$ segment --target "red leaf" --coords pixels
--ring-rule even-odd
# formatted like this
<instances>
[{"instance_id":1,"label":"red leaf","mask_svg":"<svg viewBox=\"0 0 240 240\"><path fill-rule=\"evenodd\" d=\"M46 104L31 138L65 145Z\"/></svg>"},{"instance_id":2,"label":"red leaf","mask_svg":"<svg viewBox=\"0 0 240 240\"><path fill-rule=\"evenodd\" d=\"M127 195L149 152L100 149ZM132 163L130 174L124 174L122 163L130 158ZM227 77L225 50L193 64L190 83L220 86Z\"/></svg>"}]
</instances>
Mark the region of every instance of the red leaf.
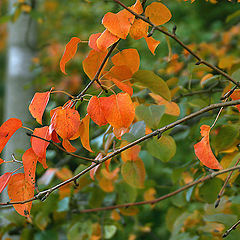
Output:
<instances>
[{"instance_id":1,"label":"red leaf","mask_svg":"<svg viewBox=\"0 0 240 240\"><path fill-rule=\"evenodd\" d=\"M128 128L131 124L135 116L135 111L134 106L130 97L127 93L120 93L116 95L112 95L109 97L103 97L99 98L100 102L100 105L105 117L109 124L113 126L115 128Z\"/></svg>"},{"instance_id":2,"label":"red leaf","mask_svg":"<svg viewBox=\"0 0 240 240\"><path fill-rule=\"evenodd\" d=\"M16 173L18 174L14 174L11 178L8 185L8 193L10 200L11 198L10 204L12 200L13 202L17 201L24 201L33 198L34 194L34 188L30 182L26 181L24 173ZM32 204L32 202L27 202L29 203L19 204L14 204L13 206L18 213L23 216L28 217L30 216L30 212Z\"/></svg>"},{"instance_id":3,"label":"red leaf","mask_svg":"<svg viewBox=\"0 0 240 240\"><path fill-rule=\"evenodd\" d=\"M4 164L4 161L1 157L0 159L0 166L3 162Z\"/></svg>"},{"instance_id":4,"label":"red leaf","mask_svg":"<svg viewBox=\"0 0 240 240\"><path fill-rule=\"evenodd\" d=\"M91 48L96 51L99 51L98 47L96 42L99 37L100 37L102 33L95 33L97 34L92 34L89 38L88 44L90 48Z\"/></svg>"},{"instance_id":5,"label":"red leaf","mask_svg":"<svg viewBox=\"0 0 240 240\"><path fill-rule=\"evenodd\" d=\"M78 44L79 43L82 41L77 37L73 37L66 45L64 53L60 61L60 67L61 71L65 74L68 74L65 71L65 65L68 61L72 59L76 53Z\"/></svg>"},{"instance_id":6,"label":"red leaf","mask_svg":"<svg viewBox=\"0 0 240 240\"><path fill-rule=\"evenodd\" d=\"M233 99L231 100L236 100L240 99L240 89L237 89L229 96ZM240 113L240 105L236 105L237 108Z\"/></svg>"},{"instance_id":7,"label":"red leaf","mask_svg":"<svg viewBox=\"0 0 240 240\"><path fill-rule=\"evenodd\" d=\"M7 172L3 174L0 178L0 193L3 191L9 182L12 175L12 174L11 172Z\"/></svg>"},{"instance_id":8,"label":"red leaf","mask_svg":"<svg viewBox=\"0 0 240 240\"><path fill-rule=\"evenodd\" d=\"M1 125L0 130L0 153L1 153L3 149L9 140L12 136L18 129L22 127L22 123L21 120L15 118L11 118L9 119Z\"/></svg>"},{"instance_id":9,"label":"red leaf","mask_svg":"<svg viewBox=\"0 0 240 240\"><path fill-rule=\"evenodd\" d=\"M90 116L87 114L82 120L79 130L81 142L84 148L91 152L93 152L90 146L89 141L89 126Z\"/></svg>"},{"instance_id":10,"label":"red leaf","mask_svg":"<svg viewBox=\"0 0 240 240\"><path fill-rule=\"evenodd\" d=\"M69 139L73 136L74 136L77 131L78 131L80 124L80 116L78 112L78 111L75 110L70 108L61 109L63 108L58 108L54 113L51 120L51 128L55 130L60 137L64 139Z\"/></svg>"},{"instance_id":11,"label":"red leaf","mask_svg":"<svg viewBox=\"0 0 240 240\"><path fill-rule=\"evenodd\" d=\"M38 158L34 152L32 148L30 148L23 154L22 159L24 169L25 177L26 181L27 181L33 185L34 188L35 186L35 176L37 161Z\"/></svg>"},{"instance_id":12,"label":"red leaf","mask_svg":"<svg viewBox=\"0 0 240 240\"><path fill-rule=\"evenodd\" d=\"M211 149L209 141L209 133L211 129L210 126L206 125L202 125L201 128L201 136L203 137L201 141L194 145L195 154L202 163L209 168L214 169L222 169L222 167L217 160L214 155Z\"/></svg>"},{"instance_id":13,"label":"red leaf","mask_svg":"<svg viewBox=\"0 0 240 240\"><path fill-rule=\"evenodd\" d=\"M32 136L31 138L31 142L32 148L36 155L41 158L46 158L46 150L49 144L49 142L43 140ZM33 135L38 136L42 138L47 140L51 140L51 136L49 132L49 127L47 126L40 128L35 128L33 134Z\"/></svg>"},{"instance_id":14,"label":"red leaf","mask_svg":"<svg viewBox=\"0 0 240 240\"><path fill-rule=\"evenodd\" d=\"M45 110L47 104L49 100L50 95L52 88L50 91L42 93L35 93L35 94L29 106L29 110L31 114L36 120L38 123L42 124L42 117Z\"/></svg>"},{"instance_id":15,"label":"red leaf","mask_svg":"<svg viewBox=\"0 0 240 240\"><path fill-rule=\"evenodd\" d=\"M107 120L105 119L104 114L102 111L100 104L99 98L98 98L95 96L93 96L90 100L88 104L87 111L90 117L97 125L102 126L107 124Z\"/></svg>"},{"instance_id":16,"label":"red leaf","mask_svg":"<svg viewBox=\"0 0 240 240\"><path fill-rule=\"evenodd\" d=\"M52 141L56 143L61 143L61 141L59 139L55 130L53 130L52 133Z\"/></svg>"}]
</instances>

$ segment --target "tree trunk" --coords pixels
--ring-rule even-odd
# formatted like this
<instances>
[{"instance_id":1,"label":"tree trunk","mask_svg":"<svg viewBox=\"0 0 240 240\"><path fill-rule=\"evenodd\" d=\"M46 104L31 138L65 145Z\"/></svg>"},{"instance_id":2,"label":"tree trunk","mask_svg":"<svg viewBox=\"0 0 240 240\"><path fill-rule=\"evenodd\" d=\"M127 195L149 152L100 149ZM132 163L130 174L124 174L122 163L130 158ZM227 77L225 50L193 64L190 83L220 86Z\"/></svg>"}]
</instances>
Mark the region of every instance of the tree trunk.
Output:
<instances>
[{"instance_id":1,"label":"tree trunk","mask_svg":"<svg viewBox=\"0 0 240 240\"><path fill-rule=\"evenodd\" d=\"M31 69L32 64L32 60L36 53L34 49L36 45L36 24L27 13L21 13L20 17L14 22L9 22L8 29L8 40L7 61L7 65L5 87L4 112L4 119L6 120L13 117L21 119L25 126L29 126L28 122L32 119L28 110L28 106L33 96L33 81L35 74ZM16 158L20 160L22 153L30 147L30 141L29 136L26 135L24 130L20 129L10 140L5 148L3 159L6 160L11 160L11 155L15 154ZM3 172L11 171L20 165L16 163L12 164L3 164ZM19 2L16 0L9 0L9 11L13 13L14 3ZM6 193L2 196L2 201L6 201L8 198Z\"/></svg>"}]
</instances>

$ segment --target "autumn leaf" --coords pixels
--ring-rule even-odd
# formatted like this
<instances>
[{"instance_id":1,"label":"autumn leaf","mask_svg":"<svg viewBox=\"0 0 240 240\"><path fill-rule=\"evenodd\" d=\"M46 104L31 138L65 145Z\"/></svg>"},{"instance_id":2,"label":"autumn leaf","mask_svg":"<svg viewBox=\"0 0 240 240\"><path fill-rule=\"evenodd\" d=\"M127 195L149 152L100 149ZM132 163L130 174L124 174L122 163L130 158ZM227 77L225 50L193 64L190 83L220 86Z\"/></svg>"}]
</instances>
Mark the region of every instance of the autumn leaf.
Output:
<instances>
[{"instance_id":1,"label":"autumn leaf","mask_svg":"<svg viewBox=\"0 0 240 240\"><path fill-rule=\"evenodd\" d=\"M147 44L149 49L154 56L155 54L155 50L160 43L160 41L153 39L155 38L149 37L145 37L145 40Z\"/></svg>"},{"instance_id":2,"label":"autumn leaf","mask_svg":"<svg viewBox=\"0 0 240 240\"><path fill-rule=\"evenodd\" d=\"M108 123L101 108L99 98L98 98L95 96L93 96L90 100L87 107L87 112L92 120L98 125L101 126L106 125Z\"/></svg>"},{"instance_id":3,"label":"autumn leaf","mask_svg":"<svg viewBox=\"0 0 240 240\"><path fill-rule=\"evenodd\" d=\"M90 117L88 114L82 119L79 130L81 142L84 148L91 152L93 152L90 146L89 141L89 125Z\"/></svg>"},{"instance_id":4,"label":"autumn leaf","mask_svg":"<svg viewBox=\"0 0 240 240\"><path fill-rule=\"evenodd\" d=\"M129 33L131 37L132 38L136 40L140 39L147 36L148 32L149 24L144 21L140 19L135 19L133 24L132 25Z\"/></svg>"},{"instance_id":5,"label":"autumn leaf","mask_svg":"<svg viewBox=\"0 0 240 240\"><path fill-rule=\"evenodd\" d=\"M237 89L229 96L233 99L231 100L239 100L240 98L240 90L238 89ZM240 113L240 105L236 105L237 108Z\"/></svg>"},{"instance_id":6,"label":"autumn leaf","mask_svg":"<svg viewBox=\"0 0 240 240\"><path fill-rule=\"evenodd\" d=\"M104 73L104 77L112 81L118 88L127 93L131 96L133 94L133 90L131 86L132 85L130 81L133 74L132 73L128 66L124 65L120 66L113 66L105 75Z\"/></svg>"},{"instance_id":7,"label":"autumn leaf","mask_svg":"<svg viewBox=\"0 0 240 240\"><path fill-rule=\"evenodd\" d=\"M134 106L130 97L127 93L120 93L116 95L115 94L110 96L111 97L103 97L99 98L102 111L104 115L104 116L110 125L111 125L115 128L128 128L131 124L135 116L135 113Z\"/></svg>"},{"instance_id":8,"label":"autumn leaf","mask_svg":"<svg viewBox=\"0 0 240 240\"><path fill-rule=\"evenodd\" d=\"M91 80L93 79L102 63L107 54L107 51L100 52L93 50L91 50L88 55L84 60L83 63L82 61L84 71ZM105 65L105 67L107 63L106 61Z\"/></svg>"},{"instance_id":9,"label":"autumn leaf","mask_svg":"<svg viewBox=\"0 0 240 240\"><path fill-rule=\"evenodd\" d=\"M121 173L123 177L124 180L130 185L137 188L142 188L144 187L145 175L145 168L143 162L139 157L137 160L133 161L128 161L124 162L121 168Z\"/></svg>"},{"instance_id":10,"label":"autumn leaf","mask_svg":"<svg viewBox=\"0 0 240 240\"><path fill-rule=\"evenodd\" d=\"M1 157L0 159L0 166L3 162L4 164L4 161Z\"/></svg>"},{"instance_id":11,"label":"autumn leaf","mask_svg":"<svg viewBox=\"0 0 240 240\"><path fill-rule=\"evenodd\" d=\"M48 103L50 95L52 88L51 90L43 93L35 93L35 94L29 106L29 110L31 114L36 120L39 124L42 124L42 117L45 110L46 106Z\"/></svg>"},{"instance_id":12,"label":"autumn leaf","mask_svg":"<svg viewBox=\"0 0 240 240\"><path fill-rule=\"evenodd\" d=\"M62 146L69 152L75 152L77 149L73 146L72 145L68 139L63 139Z\"/></svg>"},{"instance_id":13,"label":"autumn leaf","mask_svg":"<svg viewBox=\"0 0 240 240\"><path fill-rule=\"evenodd\" d=\"M88 44L90 48L91 48L96 51L99 51L97 44L97 40L101 35L103 33L95 33L97 34L92 34L89 38Z\"/></svg>"},{"instance_id":14,"label":"autumn leaf","mask_svg":"<svg viewBox=\"0 0 240 240\"><path fill-rule=\"evenodd\" d=\"M18 129L22 127L22 121L16 118L10 118L1 125L0 130L0 153L1 153L3 149L9 140L12 136Z\"/></svg>"},{"instance_id":15,"label":"autumn leaf","mask_svg":"<svg viewBox=\"0 0 240 240\"><path fill-rule=\"evenodd\" d=\"M31 139L31 145L33 150L38 157L42 158L46 158L46 150L50 142L49 142L51 139L51 135L49 132L49 127L47 126L40 128L35 128L33 134L34 135L42 138L48 140L46 141L42 140L42 139L32 136Z\"/></svg>"},{"instance_id":16,"label":"autumn leaf","mask_svg":"<svg viewBox=\"0 0 240 240\"><path fill-rule=\"evenodd\" d=\"M123 162L130 161L134 161L138 159L138 156L141 149L141 146L137 145L136 145L132 147L125 150L126 151L121 152L121 157ZM127 145L129 143L126 141L122 141L120 148L121 146L121 148Z\"/></svg>"},{"instance_id":17,"label":"autumn leaf","mask_svg":"<svg viewBox=\"0 0 240 240\"><path fill-rule=\"evenodd\" d=\"M12 175L12 174L11 172L7 172L3 174L0 178L0 193L3 191L8 184Z\"/></svg>"},{"instance_id":18,"label":"autumn leaf","mask_svg":"<svg viewBox=\"0 0 240 240\"><path fill-rule=\"evenodd\" d=\"M163 4L158 2L154 2L152 3L146 7L145 12L145 16L149 18L152 23L156 25L161 25L166 23L170 20L172 16L170 10Z\"/></svg>"},{"instance_id":19,"label":"autumn leaf","mask_svg":"<svg viewBox=\"0 0 240 240\"><path fill-rule=\"evenodd\" d=\"M217 160L214 155L211 149L209 141L209 133L211 129L210 126L206 125L202 125L201 128L201 136L203 137L201 141L194 145L195 154L202 163L209 168L214 169L222 169L222 167Z\"/></svg>"},{"instance_id":20,"label":"autumn leaf","mask_svg":"<svg viewBox=\"0 0 240 240\"><path fill-rule=\"evenodd\" d=\"M25 177L26 181L27 181L33 185L34 188L35 186L35 176L37 161L38 157L37 156L34 152L32 148L30 148L23 154L22 159L24 170Z\"/></svg>"},{"instance_id":21,"label":"autumn leaf","mask_svg":"<svg viewBox=\"0 0 240 240\"><path fill-rule=\"evenodd\" d=\"M77 37L73 37L66 45L64 53L60 61L60 67L61 71L65 74L68 74L65 71L65 66L67 62L73 58L76 53L78 44L79 43L82 41Z\"/></svg>"},{"instance_id":22,"label":"autumn leaf","mask_svg":"<svg viewBox=\"0 0 240 240\"><path fill-rule=\"evenodd\" d=\"M69 108L62 109L64 108L58 108L54 113L51 120L51 128L53 128L61 138L66 139L71 139L72 136L78 131L80 124L80 117L79 112L73 109Z\"/></svg>"},{"instance_id":23,"label":"autumn leaf","mask_svg":"<svg viewBox=\"0 0 240 240\"><path fill-rule=\"evenodd\" d=\"M125 65L131 69L132 73L134 73L137 71L138 71L140 64L140 58L137 50L135 49L124 49L124 50L114 55L111 59L111 60L115 66L120 66Z\"/></svg>"},{"instance_id":24,"label":"autumn leaf","mask_svg":"<svg viewBox=\"0 0 240 240\"><path fill-rule=\"evenodd\" d=\"M10 199L11 199L10 203L12 202L21 201L25 201L29 199L33 198L34 194L34 188L31 183L28 182L25 178L25 177L24 173L16 173L18 174L14 174L11 178L8 185L8 194ZM30 216L30 212L32 205L32 201L30 201L30 202L22 204L14 204L13 206L18 213L23 216L28 217Z\"/></svg>"},{"instance_id":25,"label":"autumn leaf","mask_svg":"<svg viewBox=\"0 0 240 240\"><path fill-rule=\"evenodd\" d=\"M94 177L98 169L101 165L102 164L98 164L97 166L91 169L89 173L90 173L90 176L93 181L95 180ZM101 153L100 152L94 160L101 160L103 158L103 154ZM91 166L96 164L94 163L92 163Z\"/></svg>"},{"instance_id":26,"label":"autumn leaf","mask_svg":"<svg viewBox=\"0 0 240 240\"><path fill-rule=\"evenodd\" d=\"M118 37L114 35L106 29L99 37L96 41L97 48L101 51L106 51L108 47L109 47L119 40L119 38Z\"/></svg>"},{"instance_id":27,"label":"autumn leaf","mask_svg":"<svg viewBox=\"0 0 240 240\"><path fill-rule=\"evenodd\" d=\"M109 12L105 14L102 20L102 24L114 35L120 38L125 39L126 39L127 36L133 23L134 19L135 18L133 14L124 9L125 10L122 10L116 14Z\"/></svg>"}]
</instances>

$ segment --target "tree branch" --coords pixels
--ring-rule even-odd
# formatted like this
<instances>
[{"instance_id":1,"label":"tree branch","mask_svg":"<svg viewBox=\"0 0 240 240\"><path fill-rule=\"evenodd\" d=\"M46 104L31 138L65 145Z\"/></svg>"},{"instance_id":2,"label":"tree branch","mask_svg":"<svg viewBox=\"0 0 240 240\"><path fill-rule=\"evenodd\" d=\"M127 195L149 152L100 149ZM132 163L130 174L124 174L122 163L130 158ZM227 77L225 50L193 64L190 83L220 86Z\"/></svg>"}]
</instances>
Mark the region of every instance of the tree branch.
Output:
<instances>
[{"instance_id":1,"label":"tree branch","mask_svg":"<svg viewBox=\"0 0 240 240\"><path fill-rule=\"evenodd\" d=\"M240 88L240 84L237 82L229 75L214 65L209 63L205 60L204 60L194 52L179 39L176 35L176 34L165 31L164 29L154 24L146 17L136 13L129 8L120 1L118 0L112 0L117 3L134 15L138 18L139 18L146 22L153 27L154 30L157 30L170 37L173 39L180 45L189 52L192 56L198 60L197 65L202 64L203 64L214 70L223 76L234 84Z\"/></svg>"},{"instance_id":2,"label":"tree branch","mask_svg":"<svg viewBox=\"0 0 240 240\"><path fill-rule=\"evenodd\" d=\"M56 185L53 187L46 190L40 192L35 196L32 198L25 201L14 202L0 203L0 206L3 206L15 204L22 204L39 199L44 200L54 191L67 184L75 181L83 175L87 173L92 169L108 160L109 159L130 148L142 142L155 136L161 136L162 133L172 128L197 116L214 109L223 107L232 106L240 104L240 100L235 100L237 101L232 101L210 105L196 112L182 118L161 128L156 130L151 133L146 135L123 147L118 149L112 153L106 156L100 160L96 163L94 163L73 177ZM230 171L234 169L236 168L228 168L229 172ZM225 170L220 171L224 173L225 173L227 169ZM240 166L236 166L237 170Z\"/></svg>"},{"instance_id":3,"label":"tree branch","mask_svg":"<svg viewBox=\"0 0 240 240\"><path fill-rule=\"evenodd\" d=\"M154 204L164 200L173 196L181 192L186 190L191 187L197 185L213 178L219 175L223 174L227 172L232 172L236 170L240 169L240 166L236 166L234 167L222 170L217 172L213 172L210 174L197 180L193 181L190 183L182 187L177 190L162 196L153 200L136 202L116 205L99 208L89 209L81 210L80 213L96 212L101 211L110 210L114 209L127 207L134 206L144 205L149 204Z\"/></svg>"}]
</instances>

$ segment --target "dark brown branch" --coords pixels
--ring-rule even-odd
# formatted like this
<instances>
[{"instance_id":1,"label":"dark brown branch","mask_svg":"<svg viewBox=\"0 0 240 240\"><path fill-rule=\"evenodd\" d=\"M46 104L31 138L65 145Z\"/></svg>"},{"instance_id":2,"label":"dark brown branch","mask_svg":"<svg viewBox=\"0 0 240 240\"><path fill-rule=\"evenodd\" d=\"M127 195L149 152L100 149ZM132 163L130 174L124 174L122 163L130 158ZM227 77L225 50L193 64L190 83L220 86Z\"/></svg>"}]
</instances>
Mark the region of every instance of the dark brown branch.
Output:
<instances>
[{"instance_id":1,"label":"dark brown branch","mask_svg":"<svg viewBox=\"0 0 240 240\"><path fill-rule=\"evenodd\" d=\"M54 141L45 139L41 137L28 133L26 134L29 136L34 137L50 143L52 144L60 150L66 153L67 154L80 159L93 162L96 163L98 163L98 161L96 161L96 160L84 157L78 155L67 151L62 147L55 143Z\"/></svg>"},{"instance_id":2,"label":"dark brown branch","mask_svg":"<svg viewBox=\"0 0 240 240\"><path fill-rule=\"evenodd\" d=\"M240 166L236 166L231 168L222 170L217 172L213 172L210 174L197 180L193 181L190 183L177 190L162 196L153 200L130 203L115 205L106 207L90 209L81 210L80 212L83 213L93 212L109 210L120 208L128 207L132 206L136 206L150 204L155 204L166 199L171 197L183 191L187 190L187 189L196 185L200 183L204 182L213 178L217 176L225 173L231 171L231 172L235 170L240 169Z\"/></svg>"},{"instance_id":3,"label":"dark brown branch","mask_svg":"<svg viewBox=\"0 0 240 240\"><path fill-rule=\"evenodd\" d=\"M214 104L211 105L200 110L174 122L161 128L156 130L149 134L144 136L129 144L121 148L106 156L97 162L88 167L73 177L56 185L53 187L38 193L35 197L32 198L25 201L20 202L4 203L0 203L0 205L4 206L14 204L22 204L39 199L44 200L54 191L67 184L75 181L83 175L87 173L92 169L101 164L109 159L130 148L142 142L155 136L161 136L162 133L172 128L197 116L214 109L223 107L232 106L240 104L240 100L235 100L237 101L231 101L222 103ZM236 168L236 169L240 168L240 166L236 166L236 167L231 168L220 171L218 171L224 173L232 170Z\"/></svg>"},{"instance_id":4,"label":"dark brown branch","mask_svg":"<svg viewBox=\"0 0 240 240\"><path fill-rule=\"evenodd\" d=\"M116 47L120 41L121 40L120 38L117 42L112 45L106 56L100 66L95 76L94 77L88 84L81 92L81 93L77 95L75 100L72 100L76 102L76 101L82 98L83 96L95 81L99 83L100 84L99 80L98 79L105 64L112 53L113 51Z\"/></svg>"},{"instance_id":5,"label":"dark brown branch","mask_svg":"<svg viewBox=\"0 0 240 240\"><path fill-rule=\"evenodd\" d=\"M144 16L138 14L133 11L121 2L122 1L116 0L112 0L117 3L134 15L138 18L139 18L146 22L154 28L154 30L157 30L170 37L173 39L180 45L190 53L193 57L197 59L198 63L197 61L196 65L203 64L214 70L220 74L240 88L240 84L237 82L229 75L217 67L212 64L211 64L204 60L193 51L187 46L173 33L166 31L162 28L152 23L149 19Z\"/></svg>"}]
</instances>

